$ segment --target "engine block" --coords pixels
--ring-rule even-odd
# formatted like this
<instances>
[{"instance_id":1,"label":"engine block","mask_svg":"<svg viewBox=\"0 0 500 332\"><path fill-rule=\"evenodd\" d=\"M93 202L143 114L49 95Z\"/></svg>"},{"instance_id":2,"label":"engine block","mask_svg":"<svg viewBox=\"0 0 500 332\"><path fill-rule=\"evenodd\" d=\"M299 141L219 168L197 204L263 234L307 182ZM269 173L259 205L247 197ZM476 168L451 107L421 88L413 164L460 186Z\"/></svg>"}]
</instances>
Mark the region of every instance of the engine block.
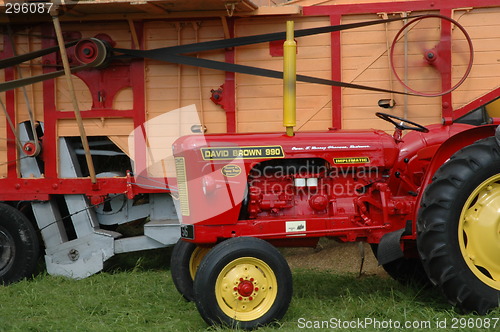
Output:
<instances>
[{"instance_id":1,"label":"engine block","mask_svg":"<svg viewBox=\"0 0 500 332\"><path fill-rule=\"evenodd\" d=\"M292 159L285 162L268 161L256 165L249 174L248 189L248 196L244 205L248 219L283 216L326 216L356 215L356 210L355 198L364 195L371 185L382 180L382 174L386 171L378 167L331 166L326 160L310 158L312 159Z\"/></svg>"}]
</instances>

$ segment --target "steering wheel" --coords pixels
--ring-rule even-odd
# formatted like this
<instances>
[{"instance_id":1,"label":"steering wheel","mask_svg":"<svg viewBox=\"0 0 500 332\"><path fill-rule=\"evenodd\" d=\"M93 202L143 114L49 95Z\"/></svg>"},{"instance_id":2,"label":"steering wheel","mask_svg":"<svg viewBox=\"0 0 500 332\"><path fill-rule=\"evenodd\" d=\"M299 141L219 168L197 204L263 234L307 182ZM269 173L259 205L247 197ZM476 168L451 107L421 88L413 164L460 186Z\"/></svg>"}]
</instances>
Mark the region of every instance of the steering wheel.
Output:
<instances>
[{"instance_id":1,"label":"steering wheel","mask_svg":"<svg viewBox=\"0 0 500 332\"><path fill-rule=\"evenodd\" d=\"M421 125L403 118L395 116L390 114L379 112L375 113L375 115L381 119L389 122L393 124L397 129L404 130L413 130L425 133L429 132L429 129L424 126ZM400 121L399 123L395 121L396 120Z\"/></svg>"}]
</instances>

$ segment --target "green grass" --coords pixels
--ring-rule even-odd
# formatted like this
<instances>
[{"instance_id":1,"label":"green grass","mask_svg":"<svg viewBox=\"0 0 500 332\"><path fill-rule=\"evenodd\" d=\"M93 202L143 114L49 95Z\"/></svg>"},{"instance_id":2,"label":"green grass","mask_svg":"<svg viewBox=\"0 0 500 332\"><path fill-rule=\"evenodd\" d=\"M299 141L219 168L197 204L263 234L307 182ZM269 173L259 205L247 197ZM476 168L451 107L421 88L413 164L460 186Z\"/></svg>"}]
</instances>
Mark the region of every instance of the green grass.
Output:
<instances>
[{"instance_id":1,"label":"green grass","mask_svg":"<svg viewBox=\"0 0 500 332\"><path fill-rule=\"evenodd\" d=\"M225 331L223 328L208 327L197 312L195 304L186 302L175 289L168 270L169 249L154 253L131 254L112 259L106 272L79 281L58 277L53 277L43 273L31 280L0 288L0 331L216 331ZM303 331L298 322L320 323L334 318L346 321L369 318L380 321L429 321L435 326L437 320L447 319L450 328L452 318L485 319L474 315L461 316L454 311L437 290L401 286L393 280L372 276L359 277L349 274L338 274L314 270L294 270L293 274L294 280L294 294L290 308L282 321L273 326L260 329L260 331ZM500 317L499 309L485 317L492 318ZM366 331L386 331L391 329L377 329L367 326ZM465 328L453 331L478 330ZM355 331L360 329L343 329Z\"/></svg>"}]
</instances>

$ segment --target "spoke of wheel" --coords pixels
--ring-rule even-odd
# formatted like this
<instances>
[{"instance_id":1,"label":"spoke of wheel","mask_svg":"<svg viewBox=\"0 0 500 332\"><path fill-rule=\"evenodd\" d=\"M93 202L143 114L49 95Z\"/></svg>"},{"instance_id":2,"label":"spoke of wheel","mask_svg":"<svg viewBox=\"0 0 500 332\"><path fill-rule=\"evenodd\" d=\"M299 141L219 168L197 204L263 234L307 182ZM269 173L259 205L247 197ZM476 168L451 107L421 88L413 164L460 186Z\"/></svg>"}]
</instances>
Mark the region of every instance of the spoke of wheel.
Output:
<instances>
[{"instance_id":1,"label":"spoke of wheel","mask_svg":"<svg viewBox=\"0 0 500 332\"><path fill-rule=\"evenodd\" d=\"M498 254L500 251L500 217L497 212L500 211L500 184L493 183L486 186L483 190L478 193L476 202L467 211L465 215L463 229L467 237L467 242L465 247L466 254L475 266L481 267L488 272L493 280L500 281L500 262Z\"/></svg>"}]
</instances>

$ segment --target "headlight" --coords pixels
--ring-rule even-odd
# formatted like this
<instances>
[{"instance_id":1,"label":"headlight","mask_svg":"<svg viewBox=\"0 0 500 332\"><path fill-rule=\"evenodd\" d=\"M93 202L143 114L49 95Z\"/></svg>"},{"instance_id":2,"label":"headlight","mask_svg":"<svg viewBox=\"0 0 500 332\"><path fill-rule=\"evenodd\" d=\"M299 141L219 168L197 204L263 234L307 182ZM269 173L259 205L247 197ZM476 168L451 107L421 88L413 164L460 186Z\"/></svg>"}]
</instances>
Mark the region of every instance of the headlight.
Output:
<instances>
[{"instance_id":1,"label":"headlight","mask_svg":"<svg viewBox=\"0 0 500 332\"><path fill-rule=\"evenodd\" d=\"M202 188L203 192L205 195L209 195L213 193L214 192L216 188L216 184L214 178L208 175L207 175L202 178Z\"/></svg>"}]
</instances>

